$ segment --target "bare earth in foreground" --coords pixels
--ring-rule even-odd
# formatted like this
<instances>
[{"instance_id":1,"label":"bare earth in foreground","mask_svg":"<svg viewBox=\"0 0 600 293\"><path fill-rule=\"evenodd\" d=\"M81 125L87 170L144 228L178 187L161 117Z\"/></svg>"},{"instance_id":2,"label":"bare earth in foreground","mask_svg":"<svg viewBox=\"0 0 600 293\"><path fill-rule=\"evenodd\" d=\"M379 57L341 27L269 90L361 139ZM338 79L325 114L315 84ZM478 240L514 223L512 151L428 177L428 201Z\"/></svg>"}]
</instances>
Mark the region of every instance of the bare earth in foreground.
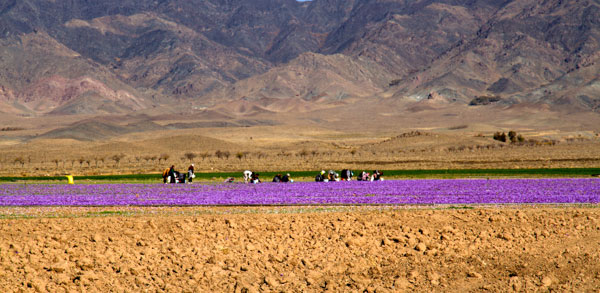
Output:
<instances>
[{"instance_id":1,"label":"bare earth in foreground","mask_svg":"<svg viewBox=\"0 0 600 293\"><path fill-rule=\"evenodd\" d=\"M416 291L536 291L559 290L587 291L600 289L600 211L595 207L476 207L472 209L447 209L392 207L328 207L324 209L315 207L215 208L141 208L132 213L109 208L45 208L57 214L68 213L77 217L50 217L46 214L32 219L8 218L0 220L0 287L6 291L32 290L57 292L78 290L105 291L176 290L203 292L212 291L367 291L371 292ZM31 214L40 209L3 208L1 214Z\"/></svg>"}]
</instances>

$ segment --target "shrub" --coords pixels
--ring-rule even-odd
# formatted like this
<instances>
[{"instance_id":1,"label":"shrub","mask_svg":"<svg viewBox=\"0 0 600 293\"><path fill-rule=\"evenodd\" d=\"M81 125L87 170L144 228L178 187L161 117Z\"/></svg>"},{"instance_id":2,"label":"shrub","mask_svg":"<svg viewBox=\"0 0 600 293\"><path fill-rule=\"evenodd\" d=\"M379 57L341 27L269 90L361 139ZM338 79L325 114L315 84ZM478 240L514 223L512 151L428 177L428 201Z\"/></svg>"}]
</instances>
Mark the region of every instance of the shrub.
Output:
<instances>
[{"instance_id":1,"label":"shrub","mask_svg":"<svg viewBox=\"0 0 600 293\"><path fill-rule=\"evenodd\" d=\"M236 158L237 158L241 161L245 155L245 153L243 152L239 152L235 154Z\"/></svg>"},{"instance_id":2,"label":"shrub","mask_svg":"<svg viewBox=\"0 0 600 293\"><path fill-rule=\"evenodd\" d=\"M502 99L498 96L479 96L470 101L469 105L471 106L482 105L488 105L499 101Z\"/></svg>"},{"instance_id":3,"label":"shrub","mask_svg":"<svg viewBox=\"0 0 600 293\"><path fill-rule=\"evenodd\" d=\"M389 85L390 87L398 85L402 80L400 79L393 79L395 80L391 80L389 83Z\"/></svg>"}]
</instances>

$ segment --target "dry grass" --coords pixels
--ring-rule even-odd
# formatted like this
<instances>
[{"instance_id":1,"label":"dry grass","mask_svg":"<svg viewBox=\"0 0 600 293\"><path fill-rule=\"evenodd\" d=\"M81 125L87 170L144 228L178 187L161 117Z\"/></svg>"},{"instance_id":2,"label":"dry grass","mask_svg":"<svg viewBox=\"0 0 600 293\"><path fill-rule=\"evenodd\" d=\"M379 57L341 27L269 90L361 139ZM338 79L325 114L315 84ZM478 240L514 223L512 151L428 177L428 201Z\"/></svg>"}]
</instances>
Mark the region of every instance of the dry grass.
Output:
<instances>
[{"instance_id":1,"label":"dry grass","mask_svg":"<svg viewBox=\"0 0 600 293\"><path fill-rule=\"evenodd\" d=\"M72 140L33 140L26 143L6 144L0 147L0 175L58 175L70 173L83 175L106 174L152 173L161 172L166 166L175 165L179 169L186 169L189 164L195 163L197 171L240 171L246 169L269 171L285 170L350 169L431 169L458 168L541 168L600 167L600 140L593 133L586 135L567 133L524 133L525 137L537 141L524 144L501 143L492 139L491 133L485 134L462 131L409 131L397 133L348 133L316 128L250 127L243 128L195 129L149 132L126 135L104 142L84 142ZM195 157L190 161L190 153Z\"/></svg>"}]
</instances>

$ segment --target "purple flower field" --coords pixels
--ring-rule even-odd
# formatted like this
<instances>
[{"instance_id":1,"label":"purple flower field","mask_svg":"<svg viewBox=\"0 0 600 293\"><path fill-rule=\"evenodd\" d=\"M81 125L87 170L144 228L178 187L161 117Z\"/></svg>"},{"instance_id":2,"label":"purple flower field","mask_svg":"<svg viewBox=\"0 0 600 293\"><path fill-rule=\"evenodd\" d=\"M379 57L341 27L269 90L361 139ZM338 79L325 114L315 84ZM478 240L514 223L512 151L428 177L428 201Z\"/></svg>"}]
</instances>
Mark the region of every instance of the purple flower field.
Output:
<instances>
[{"instance_id":1,"label":"purple flower field","mask_svg":"<svg viewBox=\"0 0 600 293\"><path fill-rule=\"evenodd\" d=\"M102 184L86 185L0 184L0 206L131 206L198 205L308 205L333 204L337 205L374 204L396 205L413 204L503 204L526 203L581 203L596 204L600 203L600 179L486 179L436 180L395 180L376 182L335 182L319 183L315 182L244 184L204 184L182 185L147 184Z\"/></svg>"}]
</instances>

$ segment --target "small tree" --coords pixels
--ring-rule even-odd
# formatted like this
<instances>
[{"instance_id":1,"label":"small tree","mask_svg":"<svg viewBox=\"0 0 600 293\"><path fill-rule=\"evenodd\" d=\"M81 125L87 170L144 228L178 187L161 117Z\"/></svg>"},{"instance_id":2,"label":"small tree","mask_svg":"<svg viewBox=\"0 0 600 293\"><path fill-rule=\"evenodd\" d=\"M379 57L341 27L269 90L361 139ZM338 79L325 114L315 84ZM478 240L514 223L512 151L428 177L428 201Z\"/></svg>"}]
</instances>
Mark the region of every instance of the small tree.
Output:
<instances>
[{"instance_id":1,"label":"small tree","mask_svg":"<svg viewBox=\"0 0 600 293\"><path fill-rule=\"evenodd\" d=\"M357 152L355 149L352 149L350 152L350 153L352 156L353 158Z\"/></svg>"},{"instance_id":2,"label":"small tree","mask_svg":"<svg viewBox=\"0 0 600 293\"><path fill-rule=\"evenodd\" d=\"M207 152L204 152L200 154L200 158L201 157L203 161L207 158L211 157L212 156L211 154Z\"/></svg>"},{"instance_id":3,"label":"small tree","mask_svg":"<svg viewBox=\"0 0 600 293\"><path fill-rule=\"evenodd\" d=\"M125 156L124 154L116 154L118 155L114 155L110 158L114 161L115 161L115 165L118 166L120 162Z\"/></svg>"},{"instance_id":4,"label":"small tree","mask_svg":"<svg viewBox=\"0 0 600 293\"><path fill-rule=\"evenodd\" d=\"M500 141L505 142L507 141L507 137L505 133L503 131L502 134L500 136Z\"/></svg>"},{"instance_id":5,"label":"small tree","mask_svg":"<svg viewBox=\"0 0 600 293\"><path fill-rule=\"evenodd\" d=\"M221 150L217 150L216 152L215 150L215 156L219 159L221 159L224 155L222 151Z\"/></svg>"},{"instance_id":6,"label":"small tree","mask_svg":"<svg viewBox=\"0 0 600 293\"><path fill-rule=\"evenodd\" d=\"M57 159L53 159L52 162L56 164L56 168L58 168L59 160Z\"/></svg>"},{"instance_id":7,"label":"small tree","mask_svg":"<svg viewBox=\"0 0 600 293\"><path fill-rule=\"evenodd\" d=\"M506 142L506 134L504 132L500 133L501 132L496 132L493 137L494 140L497 140L502 142Z\"/></svg>"},{"instance_id":8,"label":"small tree","mask_svg":"<svg viewBox=\"0 0 600 293\"><path fill-rule=\"evenodd\" d=\"M523 136L519 134L517 137L517 139L519 143L523 143L525 140Z\"/></svg>"},{"instance_id":9,"label":"small tree","mask_svg":"<svg viewBox=\"0 0 600 293\"><path fill-rule=\"evenodd\" d=\"M79 158L78 161L80 165L80 169L82 166L82 165L85 161L85 159L83 158Z\"/></svg>"},{"instance_id":10,"label":"small tree","mask_svg":"<svg viewBox=\"0 0 600 293\"><path fill-rule=\"evenodd\" d=\"M508 136L510 141L512 142L510 143L515 143L517 140L517 134L516 132L511 130L511 131L508 132Z\"/></svg>"},{"instance_id":11,"label":"small tree","mask_svg":"<svg viewBox=\"0 0 600 293\"><path fill-rule=\"evenodd\" d=\"M307 150L303 149L304 150L301 150L298 154L301 158L305 158L309 153Z\"/></svg>"},{"instance_id":12,"label":"small tree","mask_svg":"<svg viewBox=\"0 0 600 293\"><path fill-rule=\"evenodd\" d=\"M184 156L187 160L191 161L195 159L194 158L198 157L197 156L195 153L187 152L189 153L185 153Z\"/></svg>"},{"instance_id":13,"label":"small tree","mask_svg":"<svg viewBox=\"0 0 600 293\"><path fill-rule=\"evenodd\" d=\"M158 158L159 164L161 161L161 160L166 162L170 157L170 155L165 153L163 154L161 154Z\"/></svg>"},{"instance_id":14,"label":"small tree","mask_svg":"<svg viewBox=\"0 0 600 293\"><path fill-rule=\"evenodd\" d=\"M22 157L18 157L14 159L14 163L16 164L20 164L22 168L23 166L24 168L25 161L26 160Z\"/></svg>"}]
</instances>

